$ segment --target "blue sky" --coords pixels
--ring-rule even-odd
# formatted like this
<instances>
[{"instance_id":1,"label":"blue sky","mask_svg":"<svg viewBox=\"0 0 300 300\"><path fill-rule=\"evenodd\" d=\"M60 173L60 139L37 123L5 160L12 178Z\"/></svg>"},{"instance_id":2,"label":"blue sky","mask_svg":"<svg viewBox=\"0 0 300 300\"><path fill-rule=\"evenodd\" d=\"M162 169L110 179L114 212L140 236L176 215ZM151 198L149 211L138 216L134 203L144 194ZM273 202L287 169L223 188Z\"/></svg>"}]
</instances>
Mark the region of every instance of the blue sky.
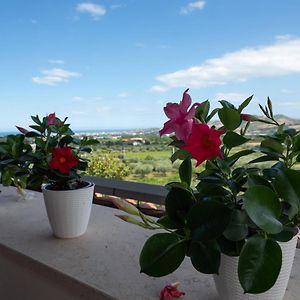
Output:
<instances>
[{"instance_id":1,"label":"blue sky","mask_svg":"<svg viewBox=\"0 0 300 300\"><path fill-rule=\"evenodd\" d=\"M1 2L0 19L0 44L1 50L0 95L1 107L0 130L13 130L15 125L28 126L31 114L45 115L54 112L62 118L68 115L73 129L105 129L161 127L166 119L161 108L169 101L179 101L184 90L189 87L193 100L198 102L210 98L213 105L217 105L217 100L225 99L237 103L253 93L256 97L248 112L257 112L257 103L264 103L268 95L274 101L275 113L281 113L300 119L300 0L277 1L265 0L240 1L232 0L210 0L202 1L190 0L107 0L91 1L29 0L23 1L7 0Z\"/></svg>"}]
</instances>

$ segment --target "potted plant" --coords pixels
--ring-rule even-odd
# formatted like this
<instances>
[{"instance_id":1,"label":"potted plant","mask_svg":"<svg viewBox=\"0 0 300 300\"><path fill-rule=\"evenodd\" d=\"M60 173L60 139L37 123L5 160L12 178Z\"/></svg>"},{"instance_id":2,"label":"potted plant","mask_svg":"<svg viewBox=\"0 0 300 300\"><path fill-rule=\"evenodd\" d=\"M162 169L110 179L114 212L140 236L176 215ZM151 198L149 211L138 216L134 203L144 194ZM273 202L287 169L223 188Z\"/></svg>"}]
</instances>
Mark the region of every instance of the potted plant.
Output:
<instances>
[{"instance_id":1,"label":"potted plant","mask_svg":"<svg viewBox=\"0 0 300 300\"><path fill-rule=\"evenodd\" d=\"M37 116L32 116L32 119L36 124L28 126L33 130L29 131L21 127L17 127L25 136L31 140L33 152L27 157L31 164L30 169L30 174L28 180L28 187L35 189L39 189L41 185L48 217L52 229L55 236L61 238L72 238L77 237L85 233L88 223L92 205L94 186L95 184L81 180L81 175L86 169L88 165L88 160L84 154L90 153L92 149L89 146L98 142L96 140L80 139L75 138L69 124L66 123L67 119L61 120L54 113L41 119Z\"/></svg>"},{"instance_id":2,"label":"potted plant","mask_svg":"<svg viewBox=\"0 0 300 300\"><path fill-rule=\"evenodd\" d=\"M168 103L164 110L169 119L159 134L173 134L171 145L179 149L172 155L171 160L182 160L179 170L180 181L167 184L169 191L165 201L166 215L158 220L146 216L123 202L115 203L124 211L141 217L141 222L130 216L118 216L124 220L141 226L145 228L166 230L150 237L143 246L140 257L141 272L154 277L164 276L176 270L186 256L190 258L192 265L197 271L207 274L214 274L216 285L222 299L228 300L243 299L282 299L287 285L295 253L300 215L300 171L292 168L300 161L300 133L277 122L273 114L272 104L269 98L266 107L261 107L265 117L259 118L242 112L251 101L252 95L237 107L226 101L220 101L221 107L210 112L210 103L206 101L192 105L186 90L180 103ZM256 147L246 145L255 139L246 134L251 122L262 122L271 125L270 135L262 136ZM196 185L192 187L193 169L191 158L196 161ZM219 116L219 121L211 121L215 115ZM245 293L253 294L245 297ZM264 163L263 167L257 163Z\"/></svg>"},{"instance_id":3,"label":"potted plant","mask_svg":"<svg viewBox=\"0 0 300 300\"><path fill-rule=\"evenodd\" d=\"M16 187L18 192L24 197L25 196L24 189L26 187L29 174L29 167L30 163L27 159L32 152L32 148L29 144L24 142L25 136L22 134L15 135L9 135L3 139L0 143L0 183L5 186L10 186L12 185Z\"/></svg>"}]
</instances>

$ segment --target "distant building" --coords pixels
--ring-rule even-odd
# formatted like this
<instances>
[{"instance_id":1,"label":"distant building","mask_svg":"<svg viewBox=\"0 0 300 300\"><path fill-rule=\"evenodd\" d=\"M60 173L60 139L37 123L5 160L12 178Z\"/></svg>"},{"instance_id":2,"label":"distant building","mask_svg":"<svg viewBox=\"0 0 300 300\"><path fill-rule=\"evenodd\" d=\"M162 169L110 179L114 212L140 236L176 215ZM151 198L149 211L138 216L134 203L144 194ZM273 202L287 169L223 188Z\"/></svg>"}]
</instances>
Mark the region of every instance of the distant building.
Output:
<instances>
[{"instance_id":1,"label":"distant building","mask_svg":"<svg viewBox=\"0 0 300 300\"><path fill-rule=\"evenodd\" d=\"M135 138L131 138L123 139L122 141L124 144L136 146L144 145L146 143L145 139L141 138L137 138L133 137Z\"/></svg>"}]
</instances>

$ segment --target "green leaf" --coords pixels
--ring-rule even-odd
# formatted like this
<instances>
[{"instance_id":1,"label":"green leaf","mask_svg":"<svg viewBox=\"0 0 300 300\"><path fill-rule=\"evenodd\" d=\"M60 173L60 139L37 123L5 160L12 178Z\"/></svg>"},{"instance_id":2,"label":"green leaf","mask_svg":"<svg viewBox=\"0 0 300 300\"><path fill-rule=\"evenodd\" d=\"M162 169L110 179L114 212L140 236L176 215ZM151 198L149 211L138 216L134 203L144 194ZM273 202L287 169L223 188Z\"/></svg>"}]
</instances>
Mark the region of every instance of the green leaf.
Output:
<instances>
[{"instance_id":1,"label":"green leaf","mask_svg":"<svg viewBox=\"0 0 300 300\"><path fill-rule=\"evenodd\" d=\"M236 242L228 240L222 235L217 239L221 252L229 256L239 256L243 246L244 246L245 242L245 240L241 240Z\"/></svg>"},{"instance_id":2,"label":"green leaf","mask_svg":"<svg viewBox=\"0 0 300 300\"><path fill-rule=\"evenodd\" d=\"M34 125L30 125L29 127L41 133L45 130L44 129L42 126Z\"/></svg>"},{"instance_id":3,"label":"green leaf","mask_svg":"<svg viewBox=\"0 0 300 300\"><path fill-rule=\"evenodd\" d=\"M249 175L248 176L248 185L250 186L254 186L261 185L266 186L270 188L272 188L272 185L269 183L270 182L263 177L255 174L251 174Z\"/></svg>"},{"instance_id":4,"label":"green leaf","mask_svg":"<svg viewBox=\"0 0 300 300\"><path fill-rule=\"evenodd\" d=\"M282 153L284 149L282 145L282 144L275 140L270 138L266 139L261 142L261 147L264 148L268 148L278 153L282 154Z\"/></svg>"},{"instance_id":5,"label":"green leaf","mask_svg":"<svg viewBox=\"0 0 300 300\"><path fill-rule=\"evenodd\" d=\"M274 187L279 196L286 202L290 205L288 212L289 220L299 213L300 205L300 170L282 169L284 170L278 170L275 179L274 183Z\"/></svg>"},{"instance_id":6,"label":"green leaf","mask_svg":"<svg viewBox=\"0 0 300 300\"><path fill-rule=\"evenodd\" d=\"M179 168L179 173L180 179L181 181L186 183L189 187L191 185L192 175L192 163L190 158L186 158L181 164Z\"/></svg>"},{"instance_id":7,"label":"green leaf","mask_svg":"<svg viewBox=\"0 0 300 300\"><path fill-rule=\"evenodd\" d=\"M207 200L196 203L191 209L187 217L187 226L191 229L192 233L192 239L198 241L203 241L212 240L220 236L228 225L229 224L231 211L230 209L220 202L212 200Z\"/></svg>"},{"instance_id":8,"label":"green leaf","mask_svg":"<svg viewBox=\"0 0 300 300\"><path fill-rule=\"evenodd\" d=\"M244 207L249 216L256 225L265 231L269 233L274 234L278 233L283 230L283 225L278 219L281 213L281 204L275 193L269 188L265 186L250 186L244 195Z\"/></svg>"},{"instance_id":9,"label":"green leaf","mask_svg":"<svg viewBox=\"0 0 300 300\"><path fill-rule=\"evenodd\" d=\"M300 149L300 134L296 135L293 139L293 146L292 150L295 151L299 151Z\"/></svg>"},{"instance_id":10,"label":"green leaf","mask_svg":"<svg viewBox=\"0 0 300 300\"><path fill-rule=\"evenodd\" d=\"M38 115L36 116L31 116L31 118L36 124L41 125L42 125L42 123L39 118Z\"/></svg>"},{"instance_id":11,"label":"green leaf","mask_svg":"<svg viewBox=\"0 0 300 300\"><path fill-rule=\"evenodd\" d=\"M159 224L160 224L166 228L171 229L176 229L178 228L177 224L170 219L169 216L166 215L161 217L157 220L158 225Z\"/></svg>"},{"instance_id":12,"label":"green leaf","mask_svg":"<svg viewBox=\"0 0 300 300\"><path fill-rule=\"evenodd\" d=\"M265 155L250 161L249 164L254 163L259 163L269 161L277 161L277 158L271 157L273 156Z\"/></svg>"},{"instance_id":13,"label":"green leaf","mask_svg":"<svg viewBox=\"0 0 300 300\"><path fill-rule=\"evenodd\" d=\"M253 95L247 98L247 99L242 102L242 104L238 107L238 111L240 114L243 110L245 108L249 105L253 97Z\"/></svg>"},{"instance_id":14,"label":"green leaf","mask_svg":"<svg viewBox=\"0 0 300 300\"><path fill-rule=\"evenodd\" d=\"M275 283L278 277L281 268L282 260L282 254L281 249L277 242L272 239L266 239L261 236L255 235L248 239L241 252L238 267L238 274L240 282L245 292L255 294L262 293L270 289Z\"/></svg>"},{"instance_id":15,"label":"green leaf","mask_svg":"<svg viewBox=\"0 0 300 300\"><path fill-rule=\"evenodd\" d=\"M62 137L58 144L59 146L60 147L64 147L62 146L67 145L73 142L73 137L70 136L70 135L66 135L68 136L64 136L63 139Z\"/></svg>"},{"instance_id":16,"label":"green leaf","mask_svg":"<svg viewBox=\"0 0 300 300\"><path fill-rule=\"evenodd\" d=\"M251 150L242 150L238 152L229 157L228 157L225 159L228 164L232 166L239 158L246 156L253 153L255 151Z\"/></svg>"},{"instance_id":17,"label":"green leaf","mask_svg":"<svg viewBox=\"0 0 300 300\"><path fill-rule=\"evenodd\" d=\"M158 233L149 238L144 245L140 255L139 263L140 261L141 272L154 277L159 277L164 276L173 272L179 267L183 260L185 256L186 250L186 242L180 239L176 234L168 233Z\"/></svg>"},{"instance_id":18,"label":"green leaf","mask_svg":"<svg viewBox=\"0 0 300 300\"><path fill-rule=\"evenodd\" d=\"M170 219L174 222L178 224L184 224L186 216L190 209L193 205L195 202L195 200L192 193L185 189L172 187L165 200L165 204L166 212Z\"/></svg>"},{"instance_id":19,"label":"green leaf","mask_svg":"<svg viewBox=\"0 0 300 300\"><path fill-rule=\"evenodd\" d=\"M283 230L280 233L272 235L269 235L269 237L277 241L282 242L286 242L292 239L294 236L295 235L294 228L288 227L289 226L284 226Z\"/></svg>"},{"instance_id":20,"label":"green leaf","mask_svg":"<svg viewBox=\"0 0 300 300\"><path fill-rule=\"evenodd\" d=\"M225 100L221 100L219 101L224 108L230 108L235 109L235 106L229 102Z\"/></svg>"},{"instance_id":21,"label":"green leaf","mask_svg":"<svg viewBox=\"0 0 300 300\"><path fill-rule=\"evenodd\" d=\"M245 211L236 209L234 209L231 215L231 219L229 224L223 234L224 235L226 239L233 241L239 241L245 239L248 234L248 217Z\"/></svg>"},{"instance_id":22,"label":"green leaf","mask_svg":"<svg viewBox=\"0 0 300 300\"><path fill-rule=\"evenodd\" d=\"M83 147L78 150L82 152L91 153L92 151L93 150L89 147Z\"/></svg>"},{"instance_id":23,"label":"green leaf","mask_svg":"<svg viewBox=\"0 0 300 300\"><path fill-rule=\"evenodd\" d=\"M191 260L192 264L196 270L202 273L207 274L218 274L218 272L220 264L220 250L216 241L206 243L198 242L193 241L190 246L190 250L189 253Z\"/></svg>"},{"instance_id":24,"label":"green leaf","mask_svg":"<svg viewBox=\"0 0 300 300\"><path fill-rule=\"evenodd\" d=\"M207 116L206 120L207 124L215 115L219 110L219 108L215 108L217 109L212 110L212 112Z\"/></svg>"},{"instance_id":25,"label":"green leaf","mask_svg":"<svg viewBox=\"0 0 300 300\"><path fill-rule=\"evenodd\" d=\"M210 106L210 104L208 100L205 101L200 104L202 105L197 106L196 113L195 111L195 116L197 119L205 121L209 112Z\"/></svg>"},{"instance_id":26,"label":"green leaf","mask_svg":"<svg viewBox=\"0 0 300 300\"><path fill-rule=\"evenodd\" d=\"M230 132L227 132L223 139L223 142L227 148L231 148L239 146L249 141L249 139L236 133L232 131L228 131Z\"/></svg>"},{"instance_id":27,"label":"green leaf","mask_svg":"<svg viewBox=\"0 0 300 300\"><path fill-rule=\"evenodd\" d=\"M240 123L241 125L241 120L239 112L235 109L226 107L224 107L218 111L218 113L220 120L227 130L234 130L239 127Z\"/></svg>"},{"instance_id":28,"label":"green leaf","mask_svg":"<svg viewBox=\"0 0 300 300\"><path fill-rule=\"evenodd\" d=\"M191 157L191 154L187 151L183 149L179 149L181 150L178 150L172 155L170 159L173 164L177 159L184 160L187 158Z\"/></svg>"}]
</instances>

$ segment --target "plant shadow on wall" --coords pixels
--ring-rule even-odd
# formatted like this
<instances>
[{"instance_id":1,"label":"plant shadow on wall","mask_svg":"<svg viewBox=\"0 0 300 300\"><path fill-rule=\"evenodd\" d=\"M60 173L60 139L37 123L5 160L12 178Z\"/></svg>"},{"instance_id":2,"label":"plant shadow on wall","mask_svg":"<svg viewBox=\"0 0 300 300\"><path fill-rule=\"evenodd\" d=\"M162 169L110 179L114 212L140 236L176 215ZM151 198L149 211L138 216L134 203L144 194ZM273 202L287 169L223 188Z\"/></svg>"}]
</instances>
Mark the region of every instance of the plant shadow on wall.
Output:
<instances>
[{"instance_id":1,"label":"plant shadow on wall","mask_svg":"<svg viewBox=\"0 0 300 300\"><path fill-rule=\"evenodd\" d=\"M167 232L154 234L146 241L140 256L141 272L151 276L158 277L171 273L179 267L185 256L189 257L193 266L197 271L207 274L218 274L221 261L221 254L239 257L238 268L239 281L245 293L259 294L269 290L275 283L282 267L282 251L278 242L283 243L292 239L298 232L297 227L300 223L299 205L300 199L300 171L293 169L300 160L300 133L277 122L273 114L272 102L269 98L265 107L260 106L265 117L260 117L242 113L252 99L252 95L237 107L226 101L220 101L221 107L210 111L210 101L193 104L186 90L180 103L168 103L164 110L169 119L159 134L173 134L171 145L179 149L172 155L173 162L177 159L182 160L179 170L180 182L172 182L166 185L169 191L165 201L166 215L158 220L150 218L123 201L114 201L119 208L130 214L141 217L141 221L129 215L118 216L124 220L151 229L163 229ZM263 136L259 146L252 148L244 148L251 139L246 133L251 122L264 122L274 127L274 133L268 136ZM196 165L204 164L204 170L197 174L198 183L195 190L191 189L192 169L192 159L196 160ZM222 125L218 129L207 125L216 114ZM235 166L239 159L250 157L243 166ZM260 162L273 162L269 167L256 167ZM262 154L257 158L253 159L252 153ZM244 144L243 150L234 150Z\"/></svg>"}]
</instances>

